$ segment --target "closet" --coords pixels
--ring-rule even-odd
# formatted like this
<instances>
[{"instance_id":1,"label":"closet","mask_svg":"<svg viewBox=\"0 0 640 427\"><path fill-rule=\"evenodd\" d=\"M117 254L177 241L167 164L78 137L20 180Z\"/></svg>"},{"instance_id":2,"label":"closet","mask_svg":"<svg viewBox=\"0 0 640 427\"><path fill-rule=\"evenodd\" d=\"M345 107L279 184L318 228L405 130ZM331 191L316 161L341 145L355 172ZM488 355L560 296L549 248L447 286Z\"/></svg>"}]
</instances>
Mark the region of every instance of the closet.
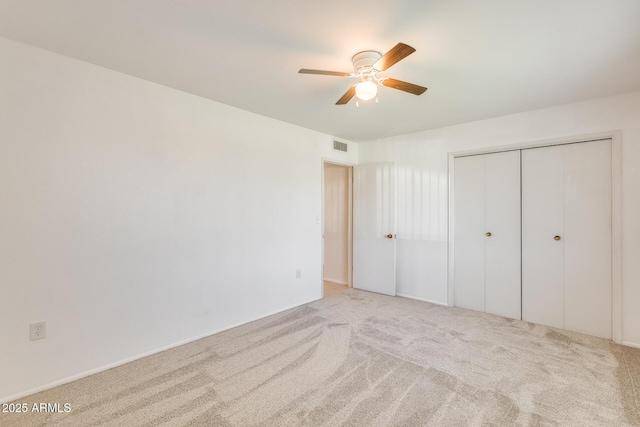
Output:
<instances>
[{"instance_id":1,"label":"closet","mask_svg":"<svg viewBox=\"0 0 640 427\"><path fill-rule=\"evenodd\" d=\"M454 173L455 197L454 201L455 223L454 232L455 274L455 302L457 306L517 319L521 319L521 253L520 230L521 226L520 201L520 153L516 151L456 158Z\"/></svg>"},{"instance_id":2,"label":"closet","mask_svg":"<svg viewBox=\"0 0 640 427\"><path fill-rule=\"evenodd\" d=\"M612 337L611 227L612 223L611 139L455 158L453 187L454 255L454 302L458 306L606 338Z\"/></svg>"}]
</instances>

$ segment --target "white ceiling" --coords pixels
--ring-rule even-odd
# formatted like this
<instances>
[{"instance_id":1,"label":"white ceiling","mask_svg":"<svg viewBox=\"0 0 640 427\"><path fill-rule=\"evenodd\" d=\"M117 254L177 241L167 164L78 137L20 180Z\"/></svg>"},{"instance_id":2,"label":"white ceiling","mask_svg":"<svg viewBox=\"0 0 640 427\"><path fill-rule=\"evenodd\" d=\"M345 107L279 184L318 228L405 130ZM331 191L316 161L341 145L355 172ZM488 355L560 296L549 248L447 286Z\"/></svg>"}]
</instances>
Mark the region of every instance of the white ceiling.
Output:
<instances>
[{"instance_id":1,"label":"white ceiling","mask_svg":"<svg viewBox=\"0 0 640 427\"><path fill-rule=\"evenodd\" d=\"M323 0L229 0L0 0L0 35L247 110L353 141L363 141L472 121L640 89L640 0L371 0L367 1ZM346 78L297 74L300 67L352 72L351 55L369 49L385 52L401 41L418 50L383 74L430 88L420 97L381 87L378 104L335 106L336 102L353 82Z\"/></svg>"}]
</instances>

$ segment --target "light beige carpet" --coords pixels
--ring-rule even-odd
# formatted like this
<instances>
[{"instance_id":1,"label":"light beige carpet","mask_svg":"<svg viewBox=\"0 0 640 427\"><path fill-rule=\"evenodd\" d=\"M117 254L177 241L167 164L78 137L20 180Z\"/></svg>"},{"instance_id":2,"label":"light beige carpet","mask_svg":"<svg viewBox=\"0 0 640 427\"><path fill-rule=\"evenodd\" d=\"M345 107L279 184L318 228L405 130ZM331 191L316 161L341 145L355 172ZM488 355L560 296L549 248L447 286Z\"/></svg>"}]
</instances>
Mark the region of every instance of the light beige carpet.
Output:
<instances>
[{"instance_id":1,"label":"light beige carpet","mask_svg":"<svg viewBox=\"0 0 640 427\"><path fill-rule=\"evenodd\" d=\"M2 426L340 426L572 425L577 426L607 426L640 425L640 350L615 345L609 341L471 311L348 289L330 293L325 299L23 399L24 402L70 402L73 408L70 414L0 414Z\"/></svg>"}]
</instances>

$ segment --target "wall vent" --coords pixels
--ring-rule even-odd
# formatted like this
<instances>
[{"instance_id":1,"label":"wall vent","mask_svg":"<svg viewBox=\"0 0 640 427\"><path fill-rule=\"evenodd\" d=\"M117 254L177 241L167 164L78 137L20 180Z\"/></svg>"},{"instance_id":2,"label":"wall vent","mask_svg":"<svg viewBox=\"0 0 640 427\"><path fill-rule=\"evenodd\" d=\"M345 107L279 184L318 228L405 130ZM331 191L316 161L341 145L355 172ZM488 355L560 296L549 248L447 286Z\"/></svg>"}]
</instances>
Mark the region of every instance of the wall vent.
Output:
<instances>
[{"instance_id":1,"label":"wall vent","mask_svg":"<svg viewBox=\"0 0 640 427\"><path fill-rule=\"evenodd\" d=\"M348 151L348 147L346 143L341 142L337 141L334 141L333 145L333 149L339 151L346 152Z\"/></svg>"}]
</instances>

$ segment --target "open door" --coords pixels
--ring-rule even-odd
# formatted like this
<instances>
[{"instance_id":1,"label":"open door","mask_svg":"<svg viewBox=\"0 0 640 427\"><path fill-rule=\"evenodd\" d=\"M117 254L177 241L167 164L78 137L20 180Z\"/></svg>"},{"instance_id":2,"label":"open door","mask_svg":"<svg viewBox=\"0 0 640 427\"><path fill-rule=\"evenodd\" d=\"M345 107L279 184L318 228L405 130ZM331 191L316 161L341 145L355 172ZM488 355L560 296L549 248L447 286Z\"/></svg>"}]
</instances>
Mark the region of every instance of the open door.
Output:
<instances>
[{"instance_id":1,"label":"open door","mask_svg":"<svg viewBox=\"0 0 640 427\"><path fill-rule=\"evenodd\" d=\"M360 289L395 296L396 292L396 172L394 163L377 163L354 166L353 217L353 287Z\"/></svg>"}]
</instances>

